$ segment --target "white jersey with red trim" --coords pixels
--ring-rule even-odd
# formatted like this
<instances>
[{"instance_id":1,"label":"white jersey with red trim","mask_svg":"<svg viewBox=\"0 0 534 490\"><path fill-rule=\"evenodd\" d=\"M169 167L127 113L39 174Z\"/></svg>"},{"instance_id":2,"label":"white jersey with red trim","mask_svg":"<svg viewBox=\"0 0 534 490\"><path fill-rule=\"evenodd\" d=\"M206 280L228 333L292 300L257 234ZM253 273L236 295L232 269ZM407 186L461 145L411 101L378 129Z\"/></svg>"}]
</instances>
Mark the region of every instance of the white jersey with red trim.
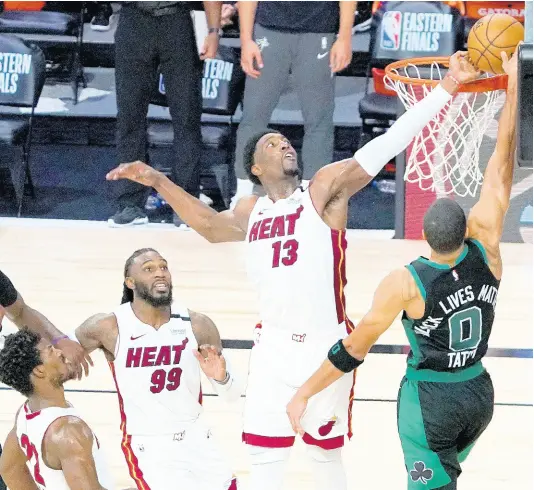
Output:
<instances>
[{"instance_id":1,"label":"white jersey with red trim","mask_svg":"<svg viewBox=\"0 0 534 490\"><path fill-rule=\"evenodd\" d=\"M346 319L343 290L345 283L345 251L346 247L345 230L332 230L318 214L312 202L308 188L301 185L287 198L273 202L267 195L258 199L251 214L247 234L248 275L258 290L261 324L261 342L272 335L287 338L292 342L325 341L346 335Z\"/></svg>"},{"instance_id":2,"label":"white jersey with red trim","mask_svg":"<svg viewBox=\"0 0 534 490\"><path fill-rule=\"evenodd\" d=\"M31 412L26 402L19 411L17 418L17 438L22 449L28 458L27 465L31 474L40 490L69 490L70 488L61 470L55 470L48 467L44 461L42 451L42 443L49 426L56 420L62 417L76 417L83 420L73 407L69 408L51 407L35 412ZM114 489L114 485L107 467L105 455L101 451L97 437L93 434L93 442L92 453L99 482L102 487L108 490Z\"/></svg>"},{"instance_id":3,"label":"white jersey with red trim","mask_svg":"<svg viewBox=\"0 0 534 490\"><path fill-rule=\"evenodd\" d=\"M192 328L188 310L172 305L170 322L163 325L157 330L138 319L132 309L131 303L124 303L114 311L117 321L119 333L115 350L115 360L110 364L118 392L121 415L121 428L125 438L129 435L157 435L178 433L197 420L202 410L201 401L200 368L193 352L198 346Z\"/></svg>"}]
</instances>

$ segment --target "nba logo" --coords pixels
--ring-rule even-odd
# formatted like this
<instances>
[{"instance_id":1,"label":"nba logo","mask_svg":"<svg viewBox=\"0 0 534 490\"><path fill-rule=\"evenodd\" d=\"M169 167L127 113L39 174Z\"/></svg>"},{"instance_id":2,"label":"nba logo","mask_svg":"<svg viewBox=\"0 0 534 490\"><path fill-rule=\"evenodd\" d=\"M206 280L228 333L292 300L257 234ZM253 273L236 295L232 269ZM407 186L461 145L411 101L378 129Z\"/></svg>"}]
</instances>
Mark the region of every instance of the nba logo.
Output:
<instances>
[{"instance_id":1,"label":"nba logo","mask_svg":"<svg viewBox=\"0 0 534 490\"><path fill-rule=\"evenodd\" d=\"M384 13L382 21L381 30L380 45L382 49L393 50L398 50L400 46L401 29L402 21L402 13L398 11L389 11Z\"/></svg>"}]
</instances>

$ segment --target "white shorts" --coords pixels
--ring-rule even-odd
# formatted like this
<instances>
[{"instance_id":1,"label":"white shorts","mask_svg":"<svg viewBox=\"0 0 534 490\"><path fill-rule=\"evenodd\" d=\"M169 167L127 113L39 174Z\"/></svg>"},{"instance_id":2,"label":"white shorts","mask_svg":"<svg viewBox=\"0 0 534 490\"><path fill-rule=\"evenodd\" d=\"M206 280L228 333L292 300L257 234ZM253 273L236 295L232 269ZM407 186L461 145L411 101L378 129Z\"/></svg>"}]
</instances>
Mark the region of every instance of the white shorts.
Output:
<instances>
[{"instance_id":1,"label":"white shorts","mask_svg":"<svg viewBox=\"0 0 534 490\"><path fill-rule=\"evenodd\" d=\"M131 476L137 486L138 490L169 490L181 488L191 490L238 490L237 481L226 461L222 458L221 454L209 430L198 423L185 430L174 434L149 436L139 435L126 436L123 440L122 447Z\"/></svg>"},{"instance_id":2,"label":"white shorts","mask_svg":"<svg viewBox=\"0 0 534 490\"><path fill-rule=\"evenodd\" d=\"M274 341L272 337L265 343L265 335L261 334L251 353L244 412L243 441L250 445L266 447L289 447L293 445L295 438L286 410L286 406L298 389L319 367L326 358L329 348L336 342L335 337L319 342L310 342L305 345L309 338L284 341L279 338ZM356 372L345 375L323 391L311 398L301 422L306 434L302 437L305 443L318 446L324 449L335 449L344 445L344 436L352 437L351 422L354 384Z\"/></svg>"}]
</instances>

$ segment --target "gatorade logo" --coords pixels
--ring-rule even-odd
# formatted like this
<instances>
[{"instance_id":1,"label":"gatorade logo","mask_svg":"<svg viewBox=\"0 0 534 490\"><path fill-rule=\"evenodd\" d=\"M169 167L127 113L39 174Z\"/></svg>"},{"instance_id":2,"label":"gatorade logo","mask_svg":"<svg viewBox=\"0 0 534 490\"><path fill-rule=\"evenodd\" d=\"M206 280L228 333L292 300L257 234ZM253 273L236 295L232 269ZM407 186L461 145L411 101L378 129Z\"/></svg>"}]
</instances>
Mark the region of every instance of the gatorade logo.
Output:
<instances>
[{"instance_id":1,"label":"gatorade logo","mask_svg":"<svg viewBox=\"0 0 534 490\"><path fill-rule=\"evenodd\" d=\"M507 8L487 8L481 7L483 8L479 8L478 13L481 17L491 14L506 14L518 19L524 18L525 13L525 9Z\"/></svg>"}]
</instances>

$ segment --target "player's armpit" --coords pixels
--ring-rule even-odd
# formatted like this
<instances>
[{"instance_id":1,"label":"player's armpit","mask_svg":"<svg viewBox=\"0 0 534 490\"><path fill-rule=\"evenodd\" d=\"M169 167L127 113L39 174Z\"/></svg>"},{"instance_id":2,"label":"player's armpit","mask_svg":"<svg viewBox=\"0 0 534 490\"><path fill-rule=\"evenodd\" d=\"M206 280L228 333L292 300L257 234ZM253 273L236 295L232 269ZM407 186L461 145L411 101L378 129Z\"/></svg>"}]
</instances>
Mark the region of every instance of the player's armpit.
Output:
<instances>
[{"instance_id":1,"label":"player's armpit","mask_svg":"<svg viewBox=\"0 0 534 490\"><path fill-rule=\"evenodd\" d=\"M405 288L407 272L401 268L392 272L382 280L375 292L372 306L348 337L343 340L343 344L348 352L357 359L363 359L373 345L378 339L391 325L401 311L405 308L406 302L406 293Z\"/></svg>"},{"instance_id":2,"label":"player's armpit","mask_svg":"<svg viewBox=\"0 0 534 490\"><path fill-rule=\"evenodd\" d=\"M97 349L102 348L106 350L112 356L114 352L118 333L118 328L115 315L100 313L92 316L82 323L75 331L76 338L83 348L89 353Z\"/></svg>"},{"instance_id":3,"label":"player's armpit","mask_svg":"<svg viewBox=\"0 0 534 490\"><path fill-rule=\"evenodd\" d=\"M323 212L329 202L340 194L345 193L347 200L371 181L373 177L366 172L354 158L351 158L332 163L321 168L315 175L310 186L310 194L315 207L320 215Z\"/></svg>"},{"instance_id":4,"label":"player's armpit","mask_svg":"<svg viewBox=\"0 0 534 490\"><path fill-rule=\"evenodd\" d=\"M8 435L3 448L2 454L0 458L0 475L10 490L39 490L30 473L26 463L27 459L18 442L15 428L13 428Z\"/></svg>"},{"instance_id":5,"label":"player's armpit","mask_svg":"<svg viewBox=\"0 0 534 490\"><path fill-rule=\"evenodd\" d=\"M248 227L248 221L253 208L257 200L257 196L247 196L240 199L233 210L226 210L215 214L206 219L206 226L201 234L211 243L234 242L245 240Z\"/></svg>"},{"instance_id":6,"label":"player's armpit","mask_svg":"<svg viewBox=\"0 0 534 490\"><path fill-rule=\"evenodd\" d=\"M87 424L77 417L68 416L58 419L52 423L43 441L43 452L46 458L48 466L62 471L70 490L106 490L100 485L92 452L94 437Z\"/></svg>"}]
</instances>

